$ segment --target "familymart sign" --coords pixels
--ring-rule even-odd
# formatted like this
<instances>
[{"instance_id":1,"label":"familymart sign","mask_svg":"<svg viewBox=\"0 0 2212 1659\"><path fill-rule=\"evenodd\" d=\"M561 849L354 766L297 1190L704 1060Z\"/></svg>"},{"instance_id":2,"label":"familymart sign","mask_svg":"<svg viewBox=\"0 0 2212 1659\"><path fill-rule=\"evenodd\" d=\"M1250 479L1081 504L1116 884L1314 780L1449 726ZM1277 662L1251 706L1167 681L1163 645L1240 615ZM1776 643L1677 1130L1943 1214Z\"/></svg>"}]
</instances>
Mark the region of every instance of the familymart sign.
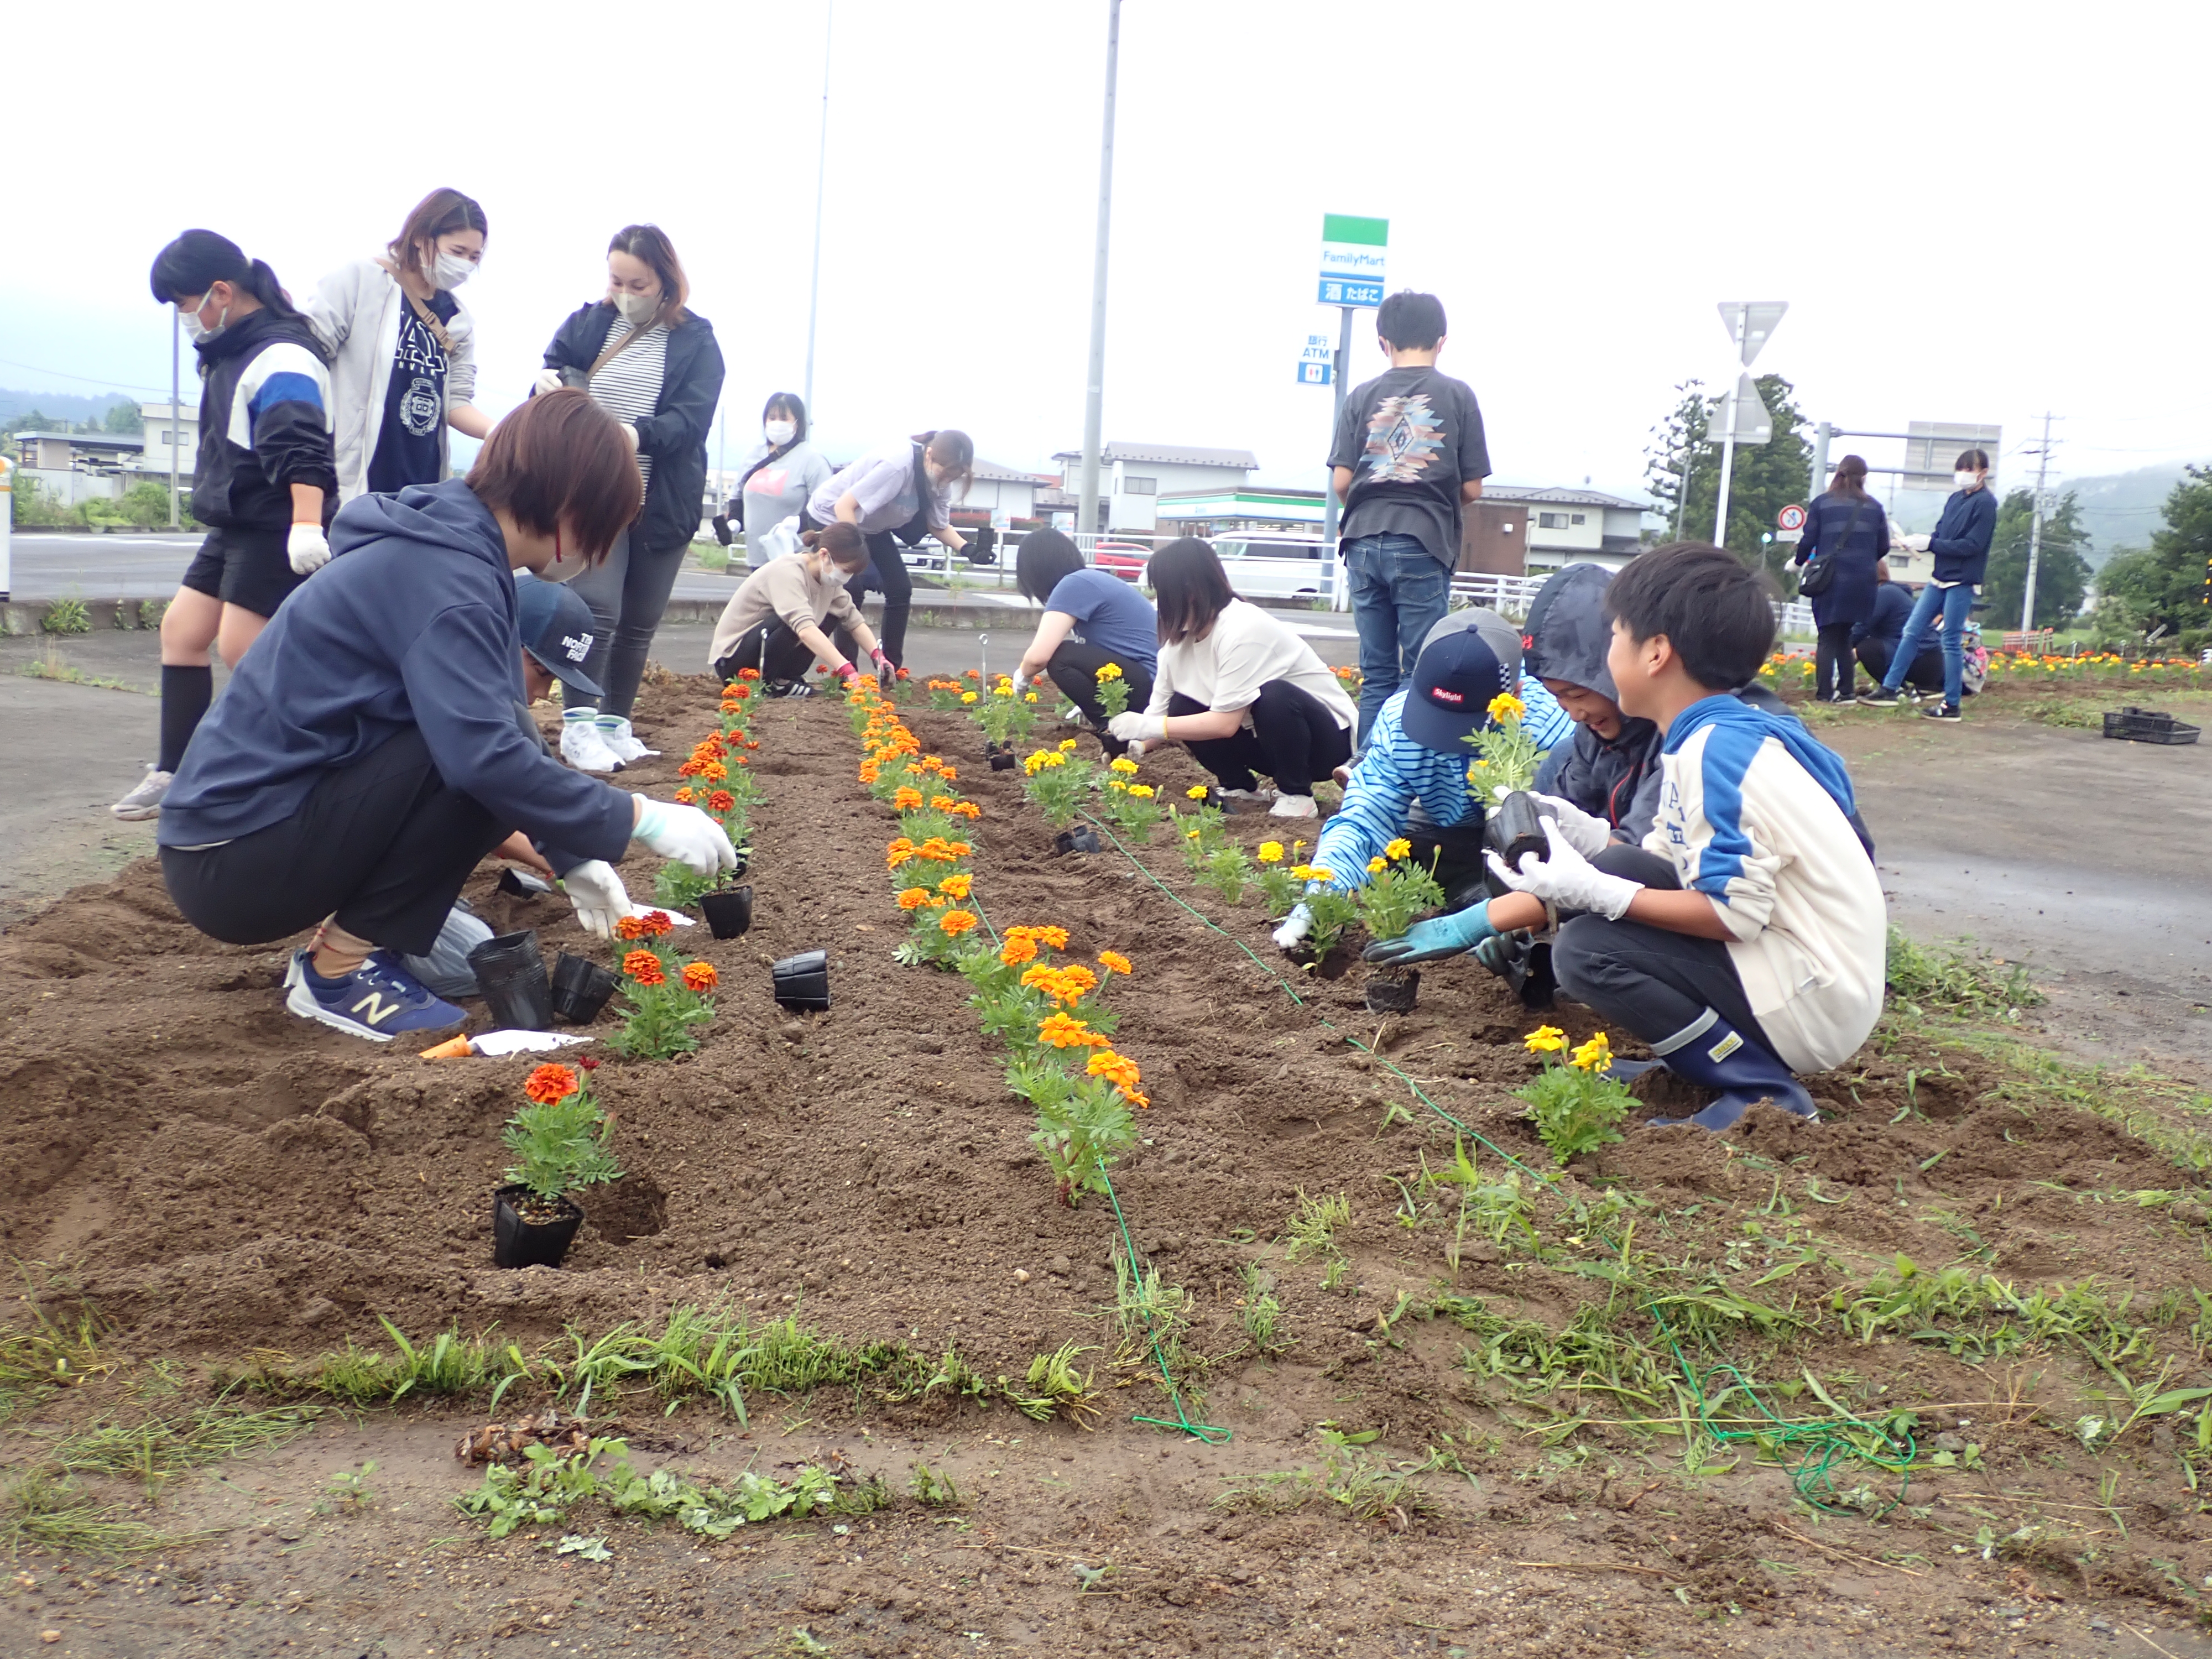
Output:
<instances>
[{"instance_id":1,"label":"familymart sign","mask_svg":"<svg viewBox=\"0 0 2212 1659\"><path fill-rule=\"evenodd\" d=\"M1324 216L1317 301L1327 306L1379 307L1383 298L1388 228L1388 220L1327 213Z\"/></svg>"}]
</instances>

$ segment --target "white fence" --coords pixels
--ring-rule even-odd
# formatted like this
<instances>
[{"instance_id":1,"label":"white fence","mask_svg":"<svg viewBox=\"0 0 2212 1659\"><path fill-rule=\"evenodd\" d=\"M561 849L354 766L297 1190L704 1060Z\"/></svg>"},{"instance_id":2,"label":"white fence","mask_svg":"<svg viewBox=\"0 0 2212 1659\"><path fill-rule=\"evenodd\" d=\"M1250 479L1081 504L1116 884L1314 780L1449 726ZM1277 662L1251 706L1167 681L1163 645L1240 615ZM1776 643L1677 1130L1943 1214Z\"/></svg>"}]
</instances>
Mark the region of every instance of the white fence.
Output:
<instances>
[{"instance_id":1,"label":"white fence","mask_svg":"<svg viewBox=\"0 0 2212 1659\"><path fill-rule=\"evenodd\" d=\"M1451 583L1454 605L1486 606L1517 623L1524 620L1535 595L1553 572L1539 576L1518 576L1478 573L1455 574ZM1776 601L1774 607L1780 630L1785 637L1811 636L1815 630L1811 608L1801 601Z\"/></svg>"}]
</instances>

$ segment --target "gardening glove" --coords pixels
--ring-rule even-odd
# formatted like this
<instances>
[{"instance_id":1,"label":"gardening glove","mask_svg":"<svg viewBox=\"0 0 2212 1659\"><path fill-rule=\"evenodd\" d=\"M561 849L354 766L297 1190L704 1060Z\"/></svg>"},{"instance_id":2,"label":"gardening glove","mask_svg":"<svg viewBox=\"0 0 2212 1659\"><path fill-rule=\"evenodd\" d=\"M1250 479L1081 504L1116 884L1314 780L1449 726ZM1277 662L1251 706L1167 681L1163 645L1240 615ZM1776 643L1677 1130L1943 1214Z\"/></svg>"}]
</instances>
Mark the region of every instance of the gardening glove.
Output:
<instances>
[{"instance_id":1,"label":"gardening glove","mask_svg":"<svg viewBox=\"0 0 2212 1659\"><path fill-rule=\"evenodd\" d=\"M548 368L540 370L534 378L532 385L532 395L552 392L562 389L563 383L560 372L556 368Z\"/></svg>"},{"instance_id":2,"label":"gardening glove","mask_svg":"<svg viewBox=\"0 0 2212 1659\"><path fill-rule=\"evenodd\" d=\"M1469 954L1494 975L1504 977L1511 967L1516 951L1528 943L1532 936L1526 929L1506 933L1493 933L1474 947Z\"/></svg>"},{"instance_id":3,"label":"gardening glove","mask_svg":"<svg viewBox=\"0 0 2212 1659\"><path fill-rule=\"evenodd\" d=\"M1542 819L1549 848L1548 858L1540 859L1534 853L1523 854L1522 872L1512 872L1493 850L1485 855L1492 872L1513 890L1529 894L1545 902L1547 906L1601 915L1615 921L1625 915L1634 895L1643 890L1642 884L1601 872L1590 864L1563 836L1556 821Z\"/></svg>"},{"instance_id":4,"label":"gardening glove","mask_svg":"<svg viewBox=\"0 0 2212 1659\"><path fill-rule=\"evenodd\" d=\"M1314 919L1310 906L1301 902L1292 908L1273 932L1273 938L1278 947L1286 952L1295 950L1305 941L1311 931Z\"/></svg>"},{"instance_id":5,"label":"gardening glove","mask_svg":"<svg viewBox=\"0 0 2212 1659\"><path fill-rule=\"evenodd\" d=\"M887 685L896 674L896 667L882 646L879 644L871 650L871 658L880 681Z\"/></svg>"},{"instance_id":6,"label":"gardening glove","mask_svg":"<svg viewBox=\"0 0 2212 1659\"><path fill-rule=\"evenodd\" d=\"M292 569L298 576L308 576L331 561L331 554L325 537L319 525L295 523L290 528L288 542L288 558Z\"/></svg>"},{"instance_id":7,"label":"gardening glove","mask_svg":"<svg viewBox=\"0 0 2212 1659\"><path fill-rule=\"evenodd\" d=\"M1017 697L1020 696L1027 689L1030 682L1028 677L1018 670L1011 677L1014 693Z\"/></svg>"},{"instance_id":8,"label":"gardening glove","mask_svg":"<svg viewBox=\"0 0 2212 1659\"><path fill-rule=\"evenodd\" d=\"M1911 534L1903 538L1902 544L1908 551L1923 552L1929 550L1931 537L1928 533Z\"/></svg>"},{"instance_id":9,"label":"gardening glove","mask_svg":"<svg viewBox=\"0 0 2212 1659\"><path fill-rule=\"evenodd\" d=\"M1603 819L1589 813L1565 799L1549 794L1534 793L1533 798L1554 810L1561 836L1584 858L1594 857L1613 842L1612 827Z\"/></svg>"},{"instance_id":10,"label":"gardening glove","mask_svg":"<svg viewBox=\"0 0 2212 1659\"><path fill-rule=\"evenodd\" d=\"M841 664L833 672L833 676L842 686L848 686L858 678L859 671L854 665L848 661Z\"/></svg>"},{"instance_id":11,"label":"gardening glove","mask_svg":"<svg viewBox=\"0 0 2212 1659\"><path fill-rule=\"evenodd\" d=\"M694 805L655 801L638 795L641 809L632 836L659 856L678 860L699 875L711 875L736 867L736 854L725 830L708 815Z\"/></svg>"},{"instance_id":12,"label":"gardening glove","mask_svg":"<svg viewBox=\"0 0 2212 1659\"><path fill-rule=\"evenodd\" d=\"M1486 902L1479 902L1462 910L1414 924L1404 936L1370 944L1363 954L1366 961L1397 967L1465 953L1497 935L1488 919Z\"/></svg>"},{"instance_id":13,"label":"gardening glove","mask_svg":"<svg viewBox=\"0 0 2212 1659\"><path fill-rule=\"evenodd\" d=\"M588 860L572 868L562 879L562 884L574 907L579 922L596 938L611 939L615 922L629 912L630 900L617 872L605 860Z\"/></svg>"},{"instance_id":14,"label":"gardening glove","mask_svg":"<svg viewBox=\"0 0 2212 1659\"><path fill-rule=\"evenodd\" d=\"M1142 714L1132 711L1114 717L1108 722L1108 732L1116 739L1131 743L1164 738L1166 735L1166 715Z\"/></svg>"}]
</instances>

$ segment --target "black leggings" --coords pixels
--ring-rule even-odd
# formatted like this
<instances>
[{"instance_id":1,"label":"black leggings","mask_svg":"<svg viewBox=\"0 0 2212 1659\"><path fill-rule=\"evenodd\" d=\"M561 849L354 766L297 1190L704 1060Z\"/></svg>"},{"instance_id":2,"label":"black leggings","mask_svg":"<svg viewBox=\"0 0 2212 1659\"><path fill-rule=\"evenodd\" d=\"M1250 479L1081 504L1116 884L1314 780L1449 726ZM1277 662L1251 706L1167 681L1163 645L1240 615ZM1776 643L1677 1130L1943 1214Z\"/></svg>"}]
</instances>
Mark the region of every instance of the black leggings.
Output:
<instances>
[{"instance_id":1,"label":"black leggings","mask_svg":"<svg viewBox=\"0 0 2212 1659\"><path fill-rule=\"evenodd\" d=\"M168 893L187 920L203 933L229 945L258 945L286 938L331 917L349 933L407 955L428 955L470 872L514 830L514 823L496 818L472 796L446 785L418 728L409 727L351 765L326 772L289 818L228 842L200 849L161 848Z\"/></svg>"},{"instance_id":2,"label":"black leggings","mask_svg":"<svg viewBox=\"0 0 2212 1659\"><path fill-rule=\"evenodd\" d=\"M1944 672L1940 646L1929 645L1919 653L1902 682L1915 690L1928 693L1941 693L1944 688ZM1893 654L1893 642L1869 638L1857 647L1857 658L1879 684L1883 682Z\"/></svg>"},{"instance_id":3,"label":"black leggings","mask_svg":"<svg viewBox=\"0 0 2212 1659\"><path fill-rule=\"evenodd\" d=\"M757 668L765 681L802 681L816 663L815 653L779 617L756 625L739 638L728 653L712 665L717 677L726 684L742 666Z\"/></svg>"},{"instance_id":4,"label":"black leggings","mask_svg":"<svg viewBox=\"0 0 2212 1659\"><path fill-rule=\"evenodd\" d=\"M1584 912L1561 925L1552 953L1552 967L1561 990L1647 1043L1656 1043L1685 1030L1711 1007L1747 1038L1772 1049L1752 1012L1725 943ZM1590 860L1597 868L1658 890L1679 890L1680 881L1671 860L1641 848L1615 843Z\"/></svg>"},{"instance_id":5,"label":"black leggings","mask_svg":"<svg viewBox=\"0 0 2212 1659\"><path fill-rule=\"evenodd\" d=\"M902 665L904 641L910 612L913 587L911 574L903 560L896 538L889 532L866 536L872 562L868 568L849 579L845 591L857 610L871 589L884 596L879 643L895 666ZM840 630L836 641L848 658L854 655L852 637L846 630Z\"/></svg>"},{"instance_id":6,"label":"black leggings","mask_svg":"<svg viewBox=\"0 0 2212 1659\"><path fill-rule=\"evenodd\" d=\"M1847 622L1820 626L1817 631L1815 698L1821 701L1838 701L1849 698L1853 694L1856 665L1850 647L1850 635L1854 624Z\"/></svg>"},{"instance_id":7,"label":"black leggings","mask_svg":"<svg viewBox=\"0 0 2212 1659\"><path fill-rule=\"evenodd\" d=\"M1191 754L1225 788L1248 790L1256 788L1255 771L1271 777L1280 793L1310 797L1315 784L1351 758L1352 734L1315 696L1287 680L1266 683L1249 710L1250 724L1220 739L1184 740ZM1166 713L1171 716L1208 713L1206 706L1181 693L1171 696Z\"/></svg>"},{"instance_id":8,"label":"black leggings","mask_svg":"<svg viewBox=\"0 0 2212 1659\"><path fill-rule=\"evenodd\" d=\"M1142 665L1096 645L1070 639L1059 645L1047 665L1046 672L1060 691L1073 702L1094 727L1103 727L1107 721L1097 678L1097 671L1110 662L1120 668L1128 690L1127 708L1141 712L1148 705L1152 688L1153 674Z\"/></svg>"}]
</instances>

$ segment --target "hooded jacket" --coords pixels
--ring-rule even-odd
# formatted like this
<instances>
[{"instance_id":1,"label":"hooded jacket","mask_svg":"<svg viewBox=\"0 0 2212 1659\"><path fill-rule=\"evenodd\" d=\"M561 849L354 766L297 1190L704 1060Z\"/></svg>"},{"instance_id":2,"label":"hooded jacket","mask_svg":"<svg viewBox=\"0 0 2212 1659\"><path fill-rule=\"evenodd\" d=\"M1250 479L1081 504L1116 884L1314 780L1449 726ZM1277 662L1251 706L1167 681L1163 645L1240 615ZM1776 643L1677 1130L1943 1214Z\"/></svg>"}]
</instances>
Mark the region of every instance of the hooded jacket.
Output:
<instances>
[{"instance_id":1,"label":"hooded jacket","mask_svg":"<svg viewBox=\"0 0 2212 1659\"><path fill-rule=\"evenodd\" d=\"M1620 839L1638 843L1652 827L1658 802L1661 735L1651 721L1623 716L1620 734L1608 740L1587 726L1576 725L1571 739L1552 747L1539 769L1534 787L1562 798L1611 823ZM1595 563L1577 563L1562 568L1538 592L1523 628L1523 672L1536 678L1565 681L1617 701L1616 688L1606 662L1612 629L1603 612L1602 594L1613 572Z\"/></svg>"},{"instance_id":2,"label":"hooded jacket","mask_svg":"<svg viewBox=\"0 0 2212 1659\"><path fill-rule=\"evenodd\" d=\"M1954 491L1947 501L1936 528L1931 534L1929 550L1933 556L1932 580L1941 583L1978 585L1984 582L1998 510L1995 493L1985 485L1971 491Z\"/></svg>"},{"instance_id":3,"label":"hooded jacket","mask_svg":"<svg viewBox=\"0 0 2212 1659\"><path fill-rule=\"evenodd\" d=\"M191 507L193 516L215 528L284 532L293 524L292 483L309 485L325 491L323 521L327 525L336 509L337 480L330 421L331 381L324 349L307 323L263 307L196 343L203 385Z\"/></svg>"},{"instance_id":4,"label":"hooded jacket","mask_svg":"<svg viewBox=\"0 0 2212 1659\"><path fill-rule=\"evenodd\" d=\"M668 329L663 380L653 415L635 423L639 453L653 461L641 512L633 531L635 550L653 554L685 546L699 532L703 513L707 461L706 438L720 400L726 368L712 326L706 319L689 313ZM604 300L582 307L562 323L544 356L546 368L587 372L599 356L619 313Z\"/></svg>"},{"instance_id":5,"label":"hooded jacket","mask_svg":"<svg viewBox=\"0 0 2212 1659\"><path fill-rule=\"evenodd\" d=\"M635 808L631 796L558 763L520 731L513 711L523 696L514 582L498 522L462 480L356 498L340 512L331 533L334 560L285 601L194 736L164 803L157 835L162 847L196 848L245 836L289 817L327 771L353 764L409 726L419 727L442 780L480 801L498 820L586 859L619 860L630 839Z\"/></svg>"}]
</instances>

